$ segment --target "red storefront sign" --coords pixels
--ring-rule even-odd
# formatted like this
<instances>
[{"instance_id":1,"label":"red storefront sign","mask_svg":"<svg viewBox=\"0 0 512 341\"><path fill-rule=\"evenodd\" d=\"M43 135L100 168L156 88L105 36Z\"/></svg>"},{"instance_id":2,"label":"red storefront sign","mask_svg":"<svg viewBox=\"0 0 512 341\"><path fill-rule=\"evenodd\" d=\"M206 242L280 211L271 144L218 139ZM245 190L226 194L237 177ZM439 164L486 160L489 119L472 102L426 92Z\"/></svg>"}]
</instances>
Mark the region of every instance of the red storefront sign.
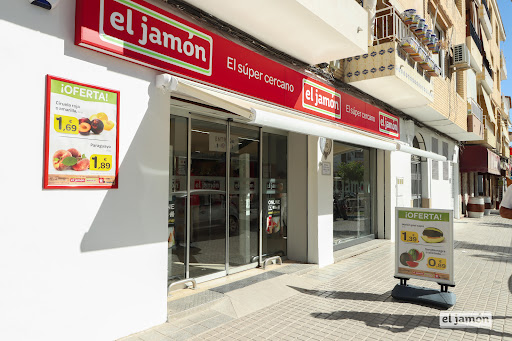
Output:
<instances>
[{"instance_id":1,"label":"red storefront sign","mask_svg":"<svg viewBox=\"0 0 512 341\"><path fill-rule=\"evenodd\" d=\"M203 29L142 0L77 0L75 44L96 50L149 67L282 106L393 138L399 138L399 121L397 117L341 92L333 87L310 78L224 38ZM355 102L359 102L353 109Z\"/></svg>"}]
</instances>

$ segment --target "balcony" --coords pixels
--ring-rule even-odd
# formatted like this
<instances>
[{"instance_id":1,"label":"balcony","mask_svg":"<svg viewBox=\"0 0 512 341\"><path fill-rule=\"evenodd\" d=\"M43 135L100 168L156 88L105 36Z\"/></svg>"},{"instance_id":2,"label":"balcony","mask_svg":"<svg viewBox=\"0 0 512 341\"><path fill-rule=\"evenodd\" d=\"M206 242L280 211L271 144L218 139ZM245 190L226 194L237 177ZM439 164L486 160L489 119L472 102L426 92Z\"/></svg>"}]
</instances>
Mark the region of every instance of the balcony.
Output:
<instances>
[{"instance_id":1,"label":"balcony","mask_svg":"<svg viewBox=\"0 0 512 341\"><path fill-rule=\"evenodd\" d=\"M482 71L482 72L477 73L477 81L482 85L485 90L489 95L492 93L493 89L493 80L488 70L488 68L484 67ZM485 67L485 62L484 65Z\"/></svg>"},{"instance_id":2,"label":"balcony","mask_svg":"<svg viewBox=\"0 0 512 341\"><path fill-rule=\"evenodd\" d=\"M501 50L500 55L500 66L501 80L505 80L507 79L507 75L506 60L504 55L503 50Z\"/></svg>"},{"instance_id":3,"label":"balcony","mask_svg":"<svg viewBox=\"0 0 512 341\"><path fill-rule=\"evenodd\" d=\"M483 60L483 64L485 68L486 68L492 79L494 79L494 73L487 58L484 55Z\"/></svg>"},{"instance_id":4,"label":"balcony","mask_svg":"<svg viewBox=\"0 0 512 341\"><path fill-rule=\"evenodd\" d=\"M502 95L502 107L504 114L503 120L508 122L509 118L509 113L511 105L511 100L509 96L506 96Z\"/></svg>"},{"instance_id":5,"label":"balcony","mask_svg":"<svg viewBox=\"0 0 512 341\"><path fill-rule=\"evenodd\" d=\"M467 30L466 35L468 37L470 36L478 49L481 55L483 54L483 44L480 38L475 29L473 22L470 20L468 20L469 25L466 26Z\"/></svg>"},{"instance_id":6,"label":"balcony","mask_svg":"<svg viewBox=\"0 0 512 341\"><path fill-rule=\"evenodd\" d=\"M433 102L434 98L433 82L429 81L431 76L437 75L436 70L440 73L440 69L435 67L429 56L428 50L408 27L397 12L391 7L378 11L375 24L374 45L368 48L368 53L344 60L345 82L407 113L409 108L423 107ZM430 68L426 72L423 68Z\"/></svg>"},{"instance_id":7,"label":"balcony","mask_svg":"<svg viewBox=\"0 0 512 341\"><path fill-rule=\"evenodd\" d=\"M486 116L484 119L485 130L484 128L484 139L482 142L482 144L489 148L495 149L497 145L497 139L495 135L493 125L488 123L488 119Z\"/></svg>"},{"instance_id":8,"label":"balcony","mask_svg":"<svg viewBox=\"0 0 512 341\"><path fill-rule=\"evenodd\" d=\"M482 3L485 5L478 8L478 15L484 32L487 38L487 39L491 39L492 37L493 30L491 25L489 12L486 4L483 0Z\"/></svg>"},{"instance_id":9,"label":"balcony","mask_svg":"<svg viewBox=\"0 0 512 341\"><path fill-rule=\"evenodd\" d=\"M212 1L196 0L184 0L192 5L232 25L265 43L289 55L312 65L362 54L367 52L369 33L369 27L368 12L357 2L353 0L326 0L322 1L296 0L279 1L273 0L245 1L219 0Z\"/></svg>"},{"instance_id":10,"label":"balcony","mask_svg":"<svg viewBox=\"0 0 512 341\"><path fill-rule=\"evenodd\" d=\"M501 156L502 156L508 159L509 157L510 159L510 148L509 146L504 144L502 147L502 151Z\"/></svg>"},{"instance_id":11,"label":"balcony","mask_svg":"<svg viewBox=\"0 0 512 341\"><path fill-rule=\"evenodd\" d=\"M483 140L484 138L483 112L482 108L472 98L468 98L468 104L467 131L468 133L464 140L466 141Z\"/></svg>"},{"instance_id":12,"label":"balcony","mask_svg":"<svg viewBox=\"0 0 512 341\"><path fill-rule=\"evenodd\" d=\"M474 39L470 36L466 37L466 45L468 49L470 52L470 64L473 69L477 73L482 72L483 64L483 60L482 55L477 44L476 44Z\"/></svg>"}]
</instances>

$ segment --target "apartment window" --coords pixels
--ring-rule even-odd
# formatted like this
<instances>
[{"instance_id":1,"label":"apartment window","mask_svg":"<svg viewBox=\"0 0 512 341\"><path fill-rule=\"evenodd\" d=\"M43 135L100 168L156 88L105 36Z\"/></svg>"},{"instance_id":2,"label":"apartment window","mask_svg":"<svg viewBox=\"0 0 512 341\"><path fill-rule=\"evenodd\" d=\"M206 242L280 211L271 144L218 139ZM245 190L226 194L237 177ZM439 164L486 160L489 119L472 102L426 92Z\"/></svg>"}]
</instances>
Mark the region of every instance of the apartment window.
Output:
<instances>
[{"instance_id":1,"label":"apartment window","mask_svg":"<svg viewBox=\"0 0 512 341\"><path fill-rule=\"evenodd\" d=\"M499 49L500 45L499 34L498 26L496 23L495 31L494 31L495 33L496 43Z\"/></svg>"},{"instance_id":2,"label":"apartment window","mask_svg":"<svg viewBox=\"0 0 512 341\"><path fill-rule=\"evenodd\" d=\"M432 179L435 180L439 180L439 165L438 161L432 160ZM432 152L437 154L438 152L438 139L433 137L432 138Z\"/></svg>"},{"instance_id":3,"label":"apartment window","mask_svg":"<svg viewBox=\"0 0 512 341\"><path fill-rule=\"evenodd\" d=\"M448 157L448 143L446 142L442 142L442 155L446 157L447 159Z\"/></svg>"},{"instance_id":4,"label":"apartment window","mask_svg":"<svg viewBox=\"0 0 512 341\"><path fill-rule=\"evenodd\" d=\"M443 163L443 180L449 180L449 171L450 165L449 161L446 161L444 162ZM448 160L448 143L446 142L442 142L442 155L446 157L447 159Z\"/></svg>"},{"instance_id":5,"label":"apartment window","mask_svg":"<svg viewBox=\"0 0 512 341\"><path fill-rule=\"evenodd\" d=\"M447 75L446 67L445 62L445 51L441 50L438 54L434 54L433 53L432 58L434 61L441 69L442 70L441 77L446 77ZM440 41L444 39L445 39L445 33L436 23L436 27L434 28L434 32L439 40Z\"/></svg>"}]
</instances>

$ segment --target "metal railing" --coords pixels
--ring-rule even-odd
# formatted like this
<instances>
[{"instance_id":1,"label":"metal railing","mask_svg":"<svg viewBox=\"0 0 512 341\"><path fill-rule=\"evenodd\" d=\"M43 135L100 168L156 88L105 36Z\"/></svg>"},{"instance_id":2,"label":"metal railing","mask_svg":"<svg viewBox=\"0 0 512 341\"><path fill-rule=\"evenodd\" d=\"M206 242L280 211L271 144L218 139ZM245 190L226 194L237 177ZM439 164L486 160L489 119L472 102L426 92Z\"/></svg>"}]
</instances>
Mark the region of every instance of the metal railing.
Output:
<instances>
[{"instance_id":1,"label":"metal railing","mask_svg":"<svg viewBox=\"0 0 512 341\"><path fill-rule=\"evenodd\" d=\"M394 7L387 7L376 12L376 15L374 29L374 45L378 45L385 42L396 41L402 42L408 39L413 39L427 57L429 53L427 48L422 48L423 44L419 38L412 32L401 16ZM430 83L430 75L421 68L413 61L405 56L401 50L397 49L398 56L404 60L406 60L411 67L416 70L419 75L424 77ZM435 68L440 70L439 66Z\"/></svg>"},{"instance_id":2,"label":"metal railing","mask_svg":"<svg viewBox=\"0 0 512 341\"><path fill-rule=\"evenodd\" d=\"M474 99L470 97L468 100L470 104L471 108L471 114L475 116L475 117L479 119L479 121L483 123L483 110L480 106Z\"/></svg>"},{"instance_id":3,"label":"metal railing","mask_svg":"<svg viewBox=\"0 0 512 341\"><path fill-rule=\"evenodd\" d=\"M493 71L490 66L489 62L485 56L483 58L483 64L484 66L487 70L492 79L494 79L494 76Z\"/></svg>"},{"instance_id":4,"label":"metal railing","mask_svg":"<svg viewBox=\"0 0 512 341\"><path fill-rule=\"evenodd\" d=\"M190 278L181 280L171 283L168 287L168 292L170 291L171 287L177 286L189 283L192 283L192 288L195 289L197 288L197 283L195 279L193 278Z\"/></svg>"},{"instance_id":5,"label":"metal railing","mask_svg":"<svg viewBox=\"0 0 512 341\"><path fill-rule=\"evenodd\" d=\"M282 264L282 260L280 256L274 256L272 257L266 258L263 264L263 269L265 269L268 262L272 262L275 261L276 265L278 262L281 266Z\"/></svg>"},{"instance_id":6,"label":"metal railing","mask_svg":"<svg viewBox=\"0 0 512 341\"><path fill-rule=\"evenodd\" d=\"M415 37L415 35L403 21L400 15L396 11L393 7L390 7L376 11L376 15L374 29L374 40L378 45L382 42L389 41L396 39L401 40L408 37Z\"/></svg>"},{"instance_id":7,"label":"metal railing","mask_svg":"<svg viewBox=\"0 0 512 341\"><path fill-rule=\"evenodd\" d=\"M483 54L483 46L482 42L477 33L473 24L471 20L469 20L469 32L474 41L478 48L481 54Z\"/></svg>"}]
</instances>

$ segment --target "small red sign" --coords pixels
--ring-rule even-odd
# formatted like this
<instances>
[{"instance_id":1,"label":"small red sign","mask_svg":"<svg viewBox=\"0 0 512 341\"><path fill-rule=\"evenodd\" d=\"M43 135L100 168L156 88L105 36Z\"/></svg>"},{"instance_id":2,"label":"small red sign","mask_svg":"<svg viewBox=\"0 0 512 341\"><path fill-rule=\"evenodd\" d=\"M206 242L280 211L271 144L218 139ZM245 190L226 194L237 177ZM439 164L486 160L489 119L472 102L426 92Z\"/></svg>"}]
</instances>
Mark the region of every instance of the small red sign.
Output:
<instances>
[{"instance_id":1,"label":"small red sign","mask_svg":"<svg viewBox=\"0 0 512 341\"><path fill-rule=\"evenodd\" d=\"M379 112L379 131L382 133L387 134L394 137L399 137L399 119L387 113L381 112Z\"/></svg>"},{"instance_id":2,"label":"small red sign","mask_svg":"<svg viewBox=\"0 0 512 341\"><path fill-rule=\"evenodd\" d=\"M316 83L307 79L303 79L302 102L303 107L324 115L339 119L341 119L341 94L322 84Z\"/></svg>"}]
</instances>

